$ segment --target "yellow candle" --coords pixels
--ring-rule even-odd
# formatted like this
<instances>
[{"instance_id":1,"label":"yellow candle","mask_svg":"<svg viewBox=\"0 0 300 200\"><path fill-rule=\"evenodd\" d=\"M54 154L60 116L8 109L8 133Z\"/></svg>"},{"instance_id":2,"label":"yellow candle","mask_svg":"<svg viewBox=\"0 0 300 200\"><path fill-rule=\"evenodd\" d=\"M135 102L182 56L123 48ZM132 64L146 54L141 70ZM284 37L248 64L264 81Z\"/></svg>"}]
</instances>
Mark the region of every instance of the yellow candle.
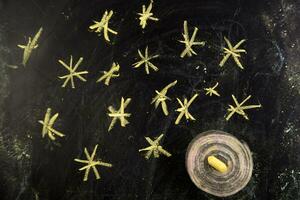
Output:
<instances>
[{"instance_id":1,"label":"yellow candle","mask_svg":"<svg viewBox=\"0 0 300 200\"><path fill-rule=\"evenodd\" d=\"M225 163L223 162L219 159L214 156L209 156L208 159L208 164L212 167L218 171L222 173L226 173L228 169Z\"/></svg>"}]
</instances>

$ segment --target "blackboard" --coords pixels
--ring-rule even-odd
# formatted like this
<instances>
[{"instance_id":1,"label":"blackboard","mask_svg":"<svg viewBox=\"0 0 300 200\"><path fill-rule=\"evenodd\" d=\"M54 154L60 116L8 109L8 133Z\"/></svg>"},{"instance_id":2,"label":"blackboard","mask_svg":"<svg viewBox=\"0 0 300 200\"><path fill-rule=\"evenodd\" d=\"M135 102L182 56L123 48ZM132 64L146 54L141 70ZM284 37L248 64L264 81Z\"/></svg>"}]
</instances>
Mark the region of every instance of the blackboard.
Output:
<instances>
[{"instance_id":1,"label":"blackboard","mask_svg":"<svg viewBox=\"0 0 300 200\"><path fill-rule=\"evenodd\" d=\"M0 119L0 185L1 199L69 200L94 199L219 199L200 190L192 183L185 169L185 155L188 144L198 133L212 129L223 130L246 142L252 152L254 167L252 179L244 189L235 195L225 199L276 199L281 200L300 199L300 123L299 94L300 90L299 67L299 2L290 0L274 1L257 0L253 1L234 0L224 1L219 0L153 1L153 11L160 21L150 22L144 30L139 25L138 16L143 4L147 5L151 1L99 0L46 0L0 0L0 93L1 114ZM85 146L91 151L98 144L97 156L113 164L113 168L98 168L102 178L98 180L91 174L87 182L82 182L83 172L78 171L79 166L73 158L84 158L83 150ZM231 59L222 69L218 66L224 44L224 35L234 42L245 38L247 53L243 58L244 70L237 68ZM88 71L87 82L76 81L76 88L61 88L62 82L58 77L65 73L65 69L58 63L59 59L68 62L71 54L76 62L80 57L84 57L80 69ZM197 37L206 42L205 47L194 47L198 55L188 58L179 58L183 47L178 41L182 39L183 20L199 29ZM231 93L242 99L251 94L251 102L262 104L262 109L248 111L250 121L236 115L227 122L224 116L231 100ZM111 105L118 107L121 97L133 98L127 109L133 114L129 119L130 123L124 129L117 124L108 134L109 120L106 109ZM164 133L163 145L173 156L146 160L137 150L147 145L144 136L155 137ZM48 107L60 114L54 126L66 135L53 142L41 136L42 127L37 121L43 118ZM88 29L93 20L100 18L106 10L114 10L114 15L110 22L110 27L117 31L119 35L110 35L110 43ZM137 50L146 48L161 56L154 61L160 70L147 75L143 69L133 69L132 65L138 57ZM176 98L189 98L196 93L200 93L190 110L197 121L182 121L179 125L175 125L177 103ZM179 83L167 93L171 99L168 103L170 114L166 117L160 109L150 104L155 92L174 80ZM36 49L25 67L21 64L23 51L16 45L27 43L28 37L35 34L41 26L43 31ZM108 69L115 60L120 64L120 77L113 79L109 86L96 82L101 72ZM207 97L202 89L216 83L220 82L219 89L221 97Z\"/></svg>"}]
</instances>

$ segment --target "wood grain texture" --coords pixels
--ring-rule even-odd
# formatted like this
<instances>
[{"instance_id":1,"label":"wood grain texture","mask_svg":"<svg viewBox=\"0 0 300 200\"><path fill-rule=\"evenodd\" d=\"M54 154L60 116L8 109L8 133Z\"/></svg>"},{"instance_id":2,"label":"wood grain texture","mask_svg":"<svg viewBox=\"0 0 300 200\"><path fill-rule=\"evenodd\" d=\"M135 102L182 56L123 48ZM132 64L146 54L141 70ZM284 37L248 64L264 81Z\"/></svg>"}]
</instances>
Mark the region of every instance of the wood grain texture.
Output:
<instances>
[{"instance_id":1,"label":"wood grain texture","mask_svg":"<svg viewBox=\"0 0 300 200\"><path fill-rule=\"evenodd\" d=\"M251 153L248 147L245 143L241 143L237 138L227 133L220 131L207 131L195 137L189 145L187 149L186 158L186 167L190 177L196 186L204 191L219 197L226 197L235 194L246 186L252 176L253 164ZM228 167L228 171L225 173L221 173L213 168L208 164L207 159L210 156L215 156L222 160Z\"/></svg>"}]
</instances>

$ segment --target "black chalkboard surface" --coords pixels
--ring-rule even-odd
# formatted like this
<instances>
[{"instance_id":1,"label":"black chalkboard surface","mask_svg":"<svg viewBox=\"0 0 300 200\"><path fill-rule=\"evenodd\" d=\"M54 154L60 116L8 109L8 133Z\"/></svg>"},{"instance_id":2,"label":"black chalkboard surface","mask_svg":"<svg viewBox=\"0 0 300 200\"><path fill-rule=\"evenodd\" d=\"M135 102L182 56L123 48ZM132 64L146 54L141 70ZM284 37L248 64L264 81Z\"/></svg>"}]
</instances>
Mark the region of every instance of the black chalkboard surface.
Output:
<instances>
[{"instance_id":1,"label":"black chalkboard surface","mask_svg":"<svg viewBox=\"0 0 300 200\"><path fill-rule=\"evenodd\" d=\"M185 167L185 152L190 141L201 132L213 129L225 131L246 142L251 150L254 164L253 175L247 186L237 194L223 199L239 200L246 199L295 200L300 199L300 121L299 32L299 2L295 0L268 1L262 0L245 1L241 0L192 0L178 1L154 0L152 11L159 21L149 21L144 30L139 24L138 13L142 11L142 5L148 5L151 1L99 0L22 0L0 0L0 129L0 199L39 200L136 199L220 199L198 189L190 179ZM91 153L98 144L96 158L111 163L112 167L98 167L101 178L97 180L92 170L87 181L83 181L84 171L77 171L82 165L73 159L85 159L84 147ZM247 39L243 46L248 52L241 57L244 69L238 68L233 60L229 59L223 67L218 67L223 55L224 35L234 44L243 39ZM177 41L182 39L184 19L188 21L190 35L194 27L198 27L197 39L205 42L205 46L195 46L196 56L180 58L184 45ZM88 81L75 80L74 90L68 85L62 89L63 80L57 78L66 74L66 70L57 60L68 62L72 54L74 64L83 56L79 69L89 73L82 76ZM249 121L236 114L227 122L225 118L228 106L233 103L232 93L241 101L251 94L251 104L261 104L262 108L247 111ZM146 137L154 138L164 133L161 143L173 156L145 159L138 150L147 146ZM121 127L118 121L112 130L108 132L111 119L107 114L109 105L118 110L122 97L132 99L125 110L131 113L126 127ZM108 26L119 34L109 34L110 42L88 29L92 22L101 18L105 10L114 10ZM42 137L42 126L38 121L43 119L48 107L52 109L52 115L59 113L54 127L65 135L53 141L47 137ZM184 117L179 124L175 126L178 104L176 99L190 98L196 93L200 94L189 109L196 121L186 121ZM147 45L152 55L161 55L152 62L160 69L146 74L143 67L135 69L131 65L139 60L138 49L143 53ZM165 116L160 107L156 109L151 102L157 91L176 80L177 84L168 91L168 105L169 115ZM41 26L43 30L38 42L39 46L33 50L26 66L22 65L23 50L16 45L28 43L28 37L36 34ZM120 65L120 76L112 79L109 86L96 82L102 72L109 69L114 61ZM217 83L220 96L206 96L204 89Z\"/></svg>"}]
</instances>

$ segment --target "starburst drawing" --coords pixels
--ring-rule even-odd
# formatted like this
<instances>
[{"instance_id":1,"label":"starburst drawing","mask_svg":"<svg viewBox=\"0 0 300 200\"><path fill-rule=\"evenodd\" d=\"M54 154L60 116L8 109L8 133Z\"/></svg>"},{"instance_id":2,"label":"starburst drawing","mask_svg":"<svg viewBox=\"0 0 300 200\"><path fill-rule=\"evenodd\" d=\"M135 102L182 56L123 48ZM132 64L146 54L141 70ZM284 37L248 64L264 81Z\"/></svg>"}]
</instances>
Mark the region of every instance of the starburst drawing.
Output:
<instances>
[{"instance_id":1,"label":"starburst drawing","mask_svg":"<svg viewBox=\"0 0 300 200\"><path fill-rule=\"evenodd\" d=\"M177 81L177 80L169 84L160 91L155 90L156 94L157 94L152 100L151 104L155 103L154 104L156 109L160 103L162 108L162 109L165 115L167 116L169 113L167 107L166 100L170 100L170 98L166 96L167 93L170 88L176 85Z\"/></svg>"},{"instance_id":2,"label":"starburst drawing","mask_svg":"<svg viewBox=\"0 0 300 200\"><path fill-rule=\"evenodd\" d=\"M198 29L197 27L194 27L194 29L192 37L190 39L189 35L187 22L185 19L184 24L184 33L182 33L184 40L179 40L179 42L185 44L185 48L182 52L180 56L182 58L186 56L191 57L193 54L196 55L198 54L191 48L195 45L205 46L205 42L204 41L198 42L195 41L195 39Z\"/></svg>"},{"instance_id":3,"label":"starburst drawing","mask_svg":"<svg viewBox=\"0 0 300 200\"><path fill-rule=\"evenodd\" d=\"M70 80L71 84L71 86L73 89L75 88L74 77L76 77L82 81L86 82L86 79L80 75L86 74L89 72L87 71L82 71L76 72L77 69L80 65L83 60L83 59L81 56L80 58L75 65L74 67L73 64L73 58L71 54L70 62L69 65L68 65L61 60L59 60L59 63L66 68L69 72L70 73L59 77L61 79L65 79L64 83L63 83L62 87L66 87L66 86Z\"/></svg>"},{"instance_id":4,"label":"starburst drawing","mask_svg":"<svg viewBox=\"0 0 300 200\"><path fill-rule=\"evenodd\" d=\"M145 55L142 55L142 54L139 49L138 52L138 53L141 59L141 60L133 64L134 67L132 68L138 68L142 65L144 64L146 73L147 74L151 73L149 71L149 67L153 69L154 71L158 71L159 69L159 68L155 66L155 65L150 62L150 60L155 58L159 57L159 55L149 56L148 53L148 45L145 50Z\"/></svg>"},{"instance_id":5,"label":"starburst drawing","mask_svg":"<svg viewBox=\"0 0 300 200\"><path fill-rule=\"evenodd\" d=\"M240 45L244 43L246 40L244 39L240 41L234 46L231 43L225 36L224 39L228 47L228 48L225 47L223 48L224 52L224 56L220 63L219 64L220 67L223 67L226 62L229 58L231 55L232 57L239 68L244 69L244 68L241 63L239 59L241 57L241 53L246 53L246 50L244 49L238 49Z\"/></svg>"},{"instance_id":6,"label":"starburst drawing","mask_svg":"<svg viewBox=\"0 0 300 200\"><path fill-rule=\"evenodd\" d=\"M131 116L131 114L129 113L125 113L125 108L127 107L131 100L131 98L127 98L125 101L123 97L121 99L121 104L119 110L115 110L112 106L109 106L108 109L109 111L108 116L112 118L112 120L109 127L108 131L110 131L114 126L117 121L117 119L119 119L121 126L121 127L125 127L129 122L126 118Z\"/></svg>"},{"instance_id":7,"label":"starburst drawing","mask_svg":"<svg viewBox=\"0 0 300 200\"><path fill-rule=\"evenodd\" d=\"M89 174L91 167L93 171L95 176L96 176L96 179L100 179L100 176L97 168L96 167L97 165L107 167L112 167L112 164L104 162L100 160L94 160L95 158L96 153L98 145L96 145L93 151L91 156L85 147L84 150L84 152L86 156L87 159L85 160L77 159L77 158L73 160L80 163L86 164L86 165L80 168L79 171L85 170L85 172L84 176L83 181L87 181L88 179Z\"/></svg>"},{"instance_id":8,"label":"starburst drawing","mask_svg":"<svg viewBox=\"0 0 300 200\"><path fill-rule=\"evenodd\" d=\"M109 32L116 35L118 34L117 32L113 30L108 27L109 20L110 20L113 14L113 13L112 9L111 11L105 11L105 13L103 15L101 20L99 21L93 20L94 24L89 26L89 29L99 34L100 37L102 31L103 31L104 37L105 40L109 42L110 42L109 35L108 37L108 32Z\"/></svg>"},{"instance_id":9,"label":"starburst drawing","mask_svg":"<svg viewBox=\"0 0 300 200\"><path fill-rule=\"evenodd\" d=\"M149 5L146 10L146 6L144 4L142 7L142 13L138 13L140 22L140 24L144 30L145 26L146 27L148 19L149 20L158 21L159 19L155 17L153 17L153 13L151 12L152 8L152 5L153 1L151 0L150 4Z\"/></svg>"},{"instance_id":10,"label":"starburst drawing","mask_svg":"<svg viewBox=\"0 0 300 200\"><path fill-rule=\"evenodd\" d=\"M246 120L250 120L249 119L247 115L244 110L252 109L256 108L260 108L261 107L260 103L259 105L251 105L243 106L243 104L247 102L251 97L251 95L250 95L240 103L239 103L234 95L232 95L233 101L234 99L235 107L229 104L229 109L227 109L229 113L226 118L227 122L232 116L232 115L236 113L243 116Z\"/></svg>"},{"instance_id":11,"label":"starburst drawing","mask_svg":"<svg viewBox=\"0 0 300 200\"><path fill-rule=\"evenodd\" d=\"M56 139L55 136L56 135L60 137L64 137L65 135L62 133L54 129L53 126L55 122L59 115L59 113L57 113L52 116L51 115L51 108L47 108L46 115L45 113L44 120L39 120L38 122L43 125L42 131L42 135L43 139L47 134L51 140L55 140Z\"/></svg>"},{"instance_id":12,"label":"starburst drawing","mask_svg":"<svg viewBox=\"0 0 300 200\"><path fill-rule=\"evenodd\" d=\"M158 158L160 155L161 154L165 155L165 156L169 157L172 155L164 149L163 148L159 143L160 143L160 141L164 135L165 134L161 134L157 139L153 140L148 137L145 137L145 138L150 145L150 146L147 147L142 149L139 149L139 152L146 151L148 152L145 154L145 158L148 159L150 158L153 153L154 158Z\"/></svg>"},{"instance_id":13,"label":"starburst drawing","mask_svg":"<svg viewBox=\"0 0 300 200\"><path fill-rule=\"evenodd\" d=\"M179 114L175 122L175 124L179 124L184 115L187 120L191 119L192 120L196 120L189 112L189 110L188 110L193 101L195 100L198 95L199 94L195 94L189 101L185 98L184 97L184 101L183 104L181 100L177 98L177 100L181 107L176 110L176 111L180 113Z\"/></svg>"},{"instance_id":14,"label":"starburst drawing","mask_svg":"<svg viewBox=\"0 0 300 200\"><path fill-rule=\"evenodd\" d=\"M119 73L120 65L117 63L113 62L113 63L109 71L105 71L103 72L104 74L95 82L99 82L104 81L105 86L106 85L109 85L110 83L111 78L114 78L119 77L118 71Z\"/></svg>"},{"instance_id":15,"label":"starburst drawing","mask_svg":"<svg viewBox=\"0 0 300 200\"><path fill-rule=\"evenodd\" d=\"M205 88L203 89L206 91L206 95L212 96L213 95L220 96L220 95L217 91L216 89L219 83L217 82L213 87Z\"/></svg>"},{"instance_id":16,"label":"starburst drawing","mask_svg":"<svg viewBox=\"0 0 300 200\"><path fill-rule=\"evenodd\" d=\"M23 59L22 62L23 66L27 66L26 65L30 57L33 50L37 48L38 48L39 45L37 43L42 33L43 29L42 26L37 33L35 35L31 41L31 37L28 38L28 43L25 45L17 45L19 48L24 49L23 55Z\"/></svg>"}]
</instances>

